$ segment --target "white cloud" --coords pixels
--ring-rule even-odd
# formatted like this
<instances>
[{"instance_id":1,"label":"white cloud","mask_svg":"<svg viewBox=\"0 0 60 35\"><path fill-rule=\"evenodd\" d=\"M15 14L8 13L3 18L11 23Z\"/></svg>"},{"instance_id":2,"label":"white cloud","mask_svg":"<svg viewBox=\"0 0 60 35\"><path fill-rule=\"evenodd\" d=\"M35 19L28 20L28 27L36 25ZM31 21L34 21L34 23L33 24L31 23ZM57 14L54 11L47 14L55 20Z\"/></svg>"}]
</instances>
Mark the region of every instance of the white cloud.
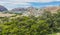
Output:
<instances>
[{"instance_id":1,"label":"white cloud","mask_svg":"<svg viewBox=\"0 0 60 35\"><path fill-rule=\"evenodd\" d=\"M60 1L60 0L0 0L0 1L7 2L16 3L20 3L31 2L49 2L56 1Z\"/></svg>"},{"instance_id":2,"label":"white cloud","mask_svg":"<svg viewBox=\"0 0 60 35\"><path fill-rule=\"evenodd\" d=\"M23 3L27 4L27 2L39 2L43 3L55 1L60 1L60 0L0 0L0 3L5 4L3 3L12 4L25 4Z\"/></svg>"},{"instance_id":3,"label":"white cloud","mask_svg":"<svg viewBox=\"0 0 60 35\"><path fill-rule=\"evenodd\" d=\"M39 2L43 3L55 1L60 1L60 0L0 0L0 5L2 5L9 8L13 8L15 6L26 7L30 6L32 5L26 2Z\"/></svg>"}]
</instances>

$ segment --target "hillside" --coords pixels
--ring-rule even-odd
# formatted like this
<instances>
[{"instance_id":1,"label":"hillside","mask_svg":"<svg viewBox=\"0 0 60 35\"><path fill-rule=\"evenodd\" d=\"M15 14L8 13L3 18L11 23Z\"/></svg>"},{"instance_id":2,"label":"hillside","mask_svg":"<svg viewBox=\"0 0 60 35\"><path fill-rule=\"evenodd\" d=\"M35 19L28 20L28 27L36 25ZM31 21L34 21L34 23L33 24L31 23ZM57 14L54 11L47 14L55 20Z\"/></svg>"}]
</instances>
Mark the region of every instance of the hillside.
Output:
<instances>
[{"instance_id":1,"label":"hillside","mask_svg":"<svg viewBox=\"0 0 60 35\"><path fill-rule=\"evenodd\" d=\"M1 5L0 6L0 12L7 11L9 10L5 7Z\"/></svg>"},{"instance_id":2,"label":"hillside","mask_svg":"<svg viewBox=\"0 0 60 35\"><path fill-rule=\"evenodd\" d=\"M60 6L55 6L53 7L52 5L51 7L46 7L40 8L30 7L24 8L18 7L19 8L14 8L8 12L11 13L22 13L22 15L26 16L30 15L39 16L43 14L45 12L43 11L48 11L52 13L56 13L59 9L60 11ZM1 12L4 11L8 11L8 9L3 6L0 6L0 10Z\"/></svg>"}]
</instances>

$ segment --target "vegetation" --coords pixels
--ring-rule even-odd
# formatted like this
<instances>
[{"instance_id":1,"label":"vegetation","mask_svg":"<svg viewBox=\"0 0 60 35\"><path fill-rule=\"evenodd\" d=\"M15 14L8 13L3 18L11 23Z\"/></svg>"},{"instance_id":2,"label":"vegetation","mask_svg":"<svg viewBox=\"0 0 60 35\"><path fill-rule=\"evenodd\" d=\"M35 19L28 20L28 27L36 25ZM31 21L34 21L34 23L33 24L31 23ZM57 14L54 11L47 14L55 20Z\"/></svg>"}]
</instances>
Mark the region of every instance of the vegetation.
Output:
<instances>
[{"instance_id":1,"label":"vegetation","mask_svg":"<svg viewBox=\"0 0 60 35\"><path fill-rule=\"evenodd\" d=\"M60 31L60 12L54 13L53 14L47 11L46 11L41 15L43 16L34 17L36 16L22 16L20 15L19 17L12 19L11 20L9 16L9 18L7 17L3 17L5 18L1 17L0 20L1 20L0 23L0 35L46 35L58 32ZM18 15L14 16L15 17Z\"/></svg>"}]
</instances>

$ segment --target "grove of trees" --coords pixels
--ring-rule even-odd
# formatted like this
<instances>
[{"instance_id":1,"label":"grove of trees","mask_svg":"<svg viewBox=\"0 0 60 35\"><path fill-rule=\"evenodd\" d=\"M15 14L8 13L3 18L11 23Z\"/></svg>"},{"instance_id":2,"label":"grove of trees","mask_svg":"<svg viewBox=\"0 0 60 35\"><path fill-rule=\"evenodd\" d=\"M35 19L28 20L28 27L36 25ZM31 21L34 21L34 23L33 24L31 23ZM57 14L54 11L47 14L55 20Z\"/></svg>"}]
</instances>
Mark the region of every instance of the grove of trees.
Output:
<instances>
[{"instance_id":1,"label":"grove of trees","mask_svg":"<svg viewBox=\"0 0 60 35\"><path fill-rule=\"evenodd\" d=\"M0 35L46 35L51 34L55 32L59 32L60 30L60 12L54 13L52 14L51 12L47 11L45 12L40 16L37 17L33 16L22 16L12 19L6 18L8 17L2 18L1 16L0 20L1 18L0 25Z\"/></svg>"}]
</instances>

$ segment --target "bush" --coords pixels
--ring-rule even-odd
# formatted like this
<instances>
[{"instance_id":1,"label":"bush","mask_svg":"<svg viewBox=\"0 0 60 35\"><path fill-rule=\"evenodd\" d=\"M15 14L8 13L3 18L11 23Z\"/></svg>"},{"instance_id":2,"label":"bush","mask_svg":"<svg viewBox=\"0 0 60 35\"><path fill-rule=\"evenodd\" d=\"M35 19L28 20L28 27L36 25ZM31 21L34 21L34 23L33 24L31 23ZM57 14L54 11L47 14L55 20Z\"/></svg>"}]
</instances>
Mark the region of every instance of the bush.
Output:
<instances>
[{"instance_id":1,"label":"bush","mask_svg":"<svg viewBox=\"0 0 60 35\"><path fill-rule=\"evenodd\" d=\"M60 27L59 23L60 23L60 20L59 20L60 19L60 16L58 15L58 13L54 15L54 14L53 15L51 13L47 14L47 12L46 13L47 15L45 15L45 12L44 15L38 17L35 17L35 16L30 16L30 17L29 16L27 17L27 16L21 16L14 19L13 19L12 20L8 18L8 19L6 17L4 19L7 19L7 20L1 21L5 23L0 24L0 35L46 35L50 33L53 33L53 32L59 31L57 30ZM11 20L10 22L9 21L7 22L7 20ZM59 17L57 17L55 15L59 16ZM45 15L45 16L44 15ZM3 20L3 19L2 19ZM5 21L5 22L4 21ZM60 29L59 30L60 30Z\"/></svg>"}]
</instances>

